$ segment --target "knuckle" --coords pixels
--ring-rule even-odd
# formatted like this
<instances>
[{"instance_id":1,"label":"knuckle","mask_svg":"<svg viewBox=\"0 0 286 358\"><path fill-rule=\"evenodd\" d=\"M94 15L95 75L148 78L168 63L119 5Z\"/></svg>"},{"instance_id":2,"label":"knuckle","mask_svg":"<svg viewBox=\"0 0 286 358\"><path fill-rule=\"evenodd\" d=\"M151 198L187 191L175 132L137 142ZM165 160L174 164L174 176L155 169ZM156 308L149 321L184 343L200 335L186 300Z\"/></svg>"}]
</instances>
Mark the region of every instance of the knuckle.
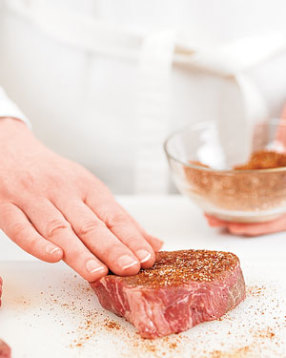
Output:
<instances>
[{"instance_id":1,"label":"knuckle","mask_svg":"<svg viewBox=\"0 0 286 358\"><path fill-rule=\"evenodd\" d=\"M28 242L27 250L28 250L32 253L34 253L38 251L40 242L39 236L35 235L29 239L29 244Z\"/></svg>"},{"instance_id":2,"label":"knuckle","mask_svg":"<svg viewBox=\"0 0 286 358\"><path fill-rule=\"evenodd\" d=\"M92 221L85 221L81 223L77 231L78 235L80 236L84 236L92 232L96 231L99 226L100 226L100 222L95 220L90 220Z\"/></svg>"},{"instance_id":3,"label":"knuckle","mask_svg":"<svg viewBox=\"0 0 286 358\"><path fill-rule=\"evenodd\" d=\"M49 237L47 238L52 237L60 233L69 229L70 229L70 225L66 222L62 221L58 219L53 219L47 223L46 232L46 236Z\"/></svg>"},{"instance_id":4,"label":"knuckle","mask_svg":"<svg viewBox=\"0 0 286 358\"><path fill-rule=\"evenodd\" d=\"M53 188L53 191L57 191L61 190L67 186L68 184L62 176L58 174L52 173L47 173L45 176L45 183L46 183L45 187L46 191L50 192L49 191L49 189Z\"/></svg>"},{"instance_id":5,"label":"knuckle","mask_svg":"<svg viewBox=\"0 0 286 358\"><path fill-rule=\"evenodd\" d=\"M12 223L13 233L15 237L15 238L19 238L20 237L25 236L25 235L27 231L27 225L26 225L22 223L14 223L13 225Z\"/></svg>"},{"instance_id":6,"label":"knuckle","mask_svg":"<svg viewBox=\"0 0 286 358\"><path fill-rule=\"evenodd\" d=\"M13 187L13 185L11 182L11 178L9 182L8 179L4 177L0 177L0 194L1 200L10 200L13 196L15 191ZM2 207L2 204L1 205Z\"/></svg>"},{"instance_id":7,"label":"knuckle","mask_svg":"<svg viewBox=\"0 0 286 358\"><path fill-rule=\"evenodd\" d=\"M115 213L107 215L106 214L105 221L106 225L110 228L123 224L125 224L127 220L125 215L126 214L118 212L120 213Z\"/></svg>"},{"instance_id":8,"label":"knuckle","mask_svg":"<svg viewBox=\"0 0 286 358\"><path fill-rule=\"evenodd\" d=\"M0 211L2 218L3 216L6 217L11 213L11 209L12 207L10 203L6 202L5 202L1 200L0 203Z\"/></svg>"},{"instance_id":9,"label":"knuckle","mask_svg":"<svg viewBox=\"0 0 286 358\"><path fill-rule=\"evenodd\" d=\"M29 190L34 187L35 183L35 179L31 173L27 172L26 173L22 173L19 179L19 183L24 189Z\"/></svg>"}]
</instances>

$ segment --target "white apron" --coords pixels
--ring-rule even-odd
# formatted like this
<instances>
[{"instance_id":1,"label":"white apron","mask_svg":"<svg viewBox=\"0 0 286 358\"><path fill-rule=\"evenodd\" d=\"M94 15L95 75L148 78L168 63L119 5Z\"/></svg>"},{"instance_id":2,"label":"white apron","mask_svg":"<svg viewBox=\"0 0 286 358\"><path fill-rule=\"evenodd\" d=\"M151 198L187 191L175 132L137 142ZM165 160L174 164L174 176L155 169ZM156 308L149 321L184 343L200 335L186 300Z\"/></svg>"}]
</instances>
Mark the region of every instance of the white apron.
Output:
<instances>
[{"instance_id":1,"label":"white apron","mask_svg":"<svg viewBox=\"0 0 286 358\"><path fill-rule=\"evenodd\" d=\"M200 1L192 0L33 0L7 0L0 3L0 83L28 117L37 136L52 149L63 155L81 163L97 175L116 193L164 193L170 191L169 175L162 148L162 142L170 131L188 124L208 119L216 119L220 124L223 135L227 136L229 127L237 127L238 138L246 137L245 157L248 153L247 140L254 121L270 115L277 117L286 99L286 23L284 18L286 7L285 0Z\"/></svg>"}]
</instances>

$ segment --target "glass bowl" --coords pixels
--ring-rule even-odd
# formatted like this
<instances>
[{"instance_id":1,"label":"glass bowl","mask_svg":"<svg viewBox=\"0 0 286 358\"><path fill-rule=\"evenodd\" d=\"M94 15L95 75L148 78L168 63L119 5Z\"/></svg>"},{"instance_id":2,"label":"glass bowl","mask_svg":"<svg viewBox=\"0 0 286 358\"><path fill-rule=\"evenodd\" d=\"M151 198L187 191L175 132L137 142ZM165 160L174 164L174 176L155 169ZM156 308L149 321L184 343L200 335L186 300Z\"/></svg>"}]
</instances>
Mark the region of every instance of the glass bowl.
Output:
<instances>
[{"instance_id":1,"label":"glass bowl","mask_svg":"<svg viewBox=\"0 0 286 358\"><path fill-rule=\"evenodd\" d=\"M223 137L222 132L215 121L209 121L191 125L170 135L163 145L165 150L174 182L181 193L187 196L206 213L227 221L240 222L259 222L272 220L286 213L286 167L267 169L243 170L234 170L233 167L247 162L251 153L260 150L269 150L282 151L285 147L282 142L286 143L286 121L279 119L271 119L256 125L251 138L247 129L239 131L228 129L228 137ZM279 135L276 134L279 126Z\"/></svg>"}]
</instances>

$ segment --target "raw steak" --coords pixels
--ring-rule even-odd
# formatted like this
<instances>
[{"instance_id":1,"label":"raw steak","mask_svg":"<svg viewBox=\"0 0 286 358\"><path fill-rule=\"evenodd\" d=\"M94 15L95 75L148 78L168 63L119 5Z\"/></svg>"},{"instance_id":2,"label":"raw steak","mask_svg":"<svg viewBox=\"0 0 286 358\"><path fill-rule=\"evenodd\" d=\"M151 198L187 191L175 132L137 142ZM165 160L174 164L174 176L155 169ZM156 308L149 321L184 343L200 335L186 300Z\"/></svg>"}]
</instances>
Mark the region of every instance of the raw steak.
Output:
<instances>
[{"instance_id":1,"label":"raw steak","mask_svg":"<svg viewBox=\"0 0 286 358\"><path fill-rule=\"evenodd\" d=\"M11 350L10 348L4 341L0 340L0 358L11 358Z\"/></svg>"},{"instance_id":2,"label":"raw steak","mask_svg":"<svg viewBox=\"0 0 286 358\"><path fill-rule=\"evenodd\" d=\"M91 284L102 306L120 316L124 317L135 326L142 337L150 339L184 331L201 322L217 319L236 306L245 298L245 284L238 257L233 254L225 252L201 250L180 250L182 251L164 252L158 252L155 265L149 269L141 270L137 275L126 277L121 277L111 274L96 282Z\"/></svg>"}]
</instances>

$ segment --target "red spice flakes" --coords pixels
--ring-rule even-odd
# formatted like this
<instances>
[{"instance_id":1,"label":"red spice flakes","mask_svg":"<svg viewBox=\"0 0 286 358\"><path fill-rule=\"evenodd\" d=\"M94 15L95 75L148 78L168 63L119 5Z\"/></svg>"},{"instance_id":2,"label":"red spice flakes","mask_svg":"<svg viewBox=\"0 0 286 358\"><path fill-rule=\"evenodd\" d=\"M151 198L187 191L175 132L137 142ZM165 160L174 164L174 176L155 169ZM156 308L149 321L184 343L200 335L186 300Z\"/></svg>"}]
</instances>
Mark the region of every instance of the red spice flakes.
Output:
<instances>
[{"instance_id":1,"label":"red spice flakes","mask_svg":"<svg viewBox=\"0 0 286 358\"><path fill-rule=\"evenodd\" d=\"M266 330L258 331L256 332L254 336L258 338L261 338L266 339L264 338L273 339L275 337L275 333L271 330L272 329L268 327Z\"/></svg>"},{"instance_id":2,"label":"red spice flakes","mask_svg":"<svg viewBox=\"0 0 286 358\"><path fill-rule=\"evenodd\" d=\"M260 286L254 285L252 286L248 286L247 289L247 294L255 297L256 296L263 296L265 292L266 288L264 285Z\"/></svg>"},{"instance_id":3,"label":"red spice flakes","mask_svg":"<svg viewBox=\"0 0 286 358\"><path fill-rule=\"evenodd\" d=\"M180 285L184 282L192 281L210 282L221 276L221 274L232 270L237 266L239 262L238 258L234 254L227 252L204 250L181 250L173 252L162 251L157 253L157 260L152 268L141 270L138 275L126 277L123 280L130 285L143 285L149 287L160 287L170 285ZM176 260L174 264L174 254Z\"/></svg>"},{"instance_id":4,"label":"red spice flakes","mask_svg":"<svg viewBox=\"0 0 286 358\"><path fill-rule=\"evenodd\" d=\"M179 346L176 345L178 344L174 342L172 343L170 343L169 346L170 349L175 349Z\"/></svg>"},{"instance_id":5,"label":"red spice flakes","mask_svg":"<svg viewBox=\"0 0 286 358\"><path fill-rule=\"evenodd\" d=\"M113 329L120 330L121 326L116 322L112 320L106 319L104 321L104 326L109 329Z\"/></svg>"},{"instance_id":6,"label":"red spice flakes","mask_svg":"<svg viewBox=\"0 0 286 358\"><path fill-rule=\"evenodd\" d=\"M245 346L238 349L228 352L217 350L214 351L209 354L208 358L245 358L247 357L250 350L250 348L249 346Z\"/></svg>"}]
</instances>

